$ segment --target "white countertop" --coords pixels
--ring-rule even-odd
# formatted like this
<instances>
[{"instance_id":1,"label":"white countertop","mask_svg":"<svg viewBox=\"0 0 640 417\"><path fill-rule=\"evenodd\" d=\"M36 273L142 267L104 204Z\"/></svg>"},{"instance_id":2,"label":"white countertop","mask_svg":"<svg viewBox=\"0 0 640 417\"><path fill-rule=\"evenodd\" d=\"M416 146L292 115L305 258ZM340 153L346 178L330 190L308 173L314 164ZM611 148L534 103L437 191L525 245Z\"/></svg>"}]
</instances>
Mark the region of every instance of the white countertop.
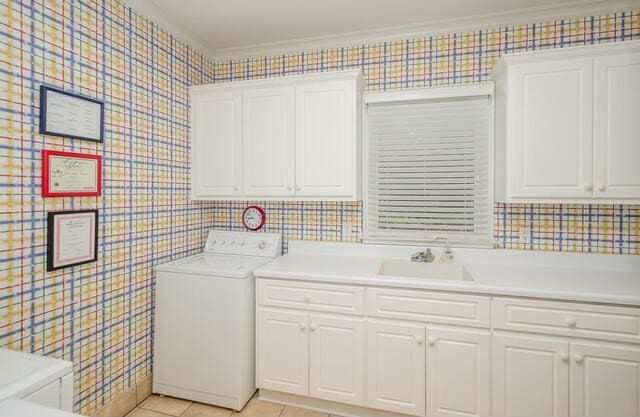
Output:
<instances>
[{"instance_id":1,"label":"white countertop","mask_svg":"<svg viewBox=\"0 0 640 417\"><path fill-rule=\"evenodd\" d=\"M0 401L10 397L21 397L30 393L39 388L48 384L56 379L68 374L72 372L73 366L71 362L8 349L0 348Z\"/></svg>"},{"instance_id":2,"label":"white countertop","mask_svg":"<svg viewBox=\"0 0 640 417\"><path fill-rule=\"evenodd\" d=\"M640 256L514 251L495 249L453 249L457 261L464 264L473 277L475 281L455 281L431 279L391 277L378 275L381 263L384 259L393 258L409 259L411 254L422 249L417 247L296 241L290 241L288 254L256 269L254 273L256 277L302 280L349 284L453 291L469 293L530 297L561 300L605 303L640 306ZM441 248L433 248L434 254L439 255Z\"/></svg>"}]
</instances>

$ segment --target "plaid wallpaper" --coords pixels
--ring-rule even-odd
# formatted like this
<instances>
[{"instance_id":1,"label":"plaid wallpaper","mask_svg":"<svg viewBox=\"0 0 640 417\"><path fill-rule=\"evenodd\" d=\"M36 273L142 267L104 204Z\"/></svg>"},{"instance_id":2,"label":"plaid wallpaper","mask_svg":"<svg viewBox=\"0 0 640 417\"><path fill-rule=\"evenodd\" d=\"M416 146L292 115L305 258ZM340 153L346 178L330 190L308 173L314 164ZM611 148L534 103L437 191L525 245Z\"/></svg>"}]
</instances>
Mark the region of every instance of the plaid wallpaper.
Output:
<instances>
[{"instance_id":1,"label":"plaid wallpaper","mask_svg":"<svg viewBox=\"0 0 640 417\"><path fill-rule=\"evenodd\" d=\"M194 203L189 201L189 147L187 85L346 68L363 68L370 91L423 87L485 81L498 56L513 51L640 39L640 15L638 11L460 33L406 40L215 63L115 0L0 0L0 279L0 346L73 360L75 411L91 414L151 371L153 265L198 252L210 227L241 230L241 213L247 202ZM518 228L527 224L532 230L531 249L623 253L640 253L640 206L522 205L495 205L496 246L517 249ZM267 209L267 230L283 232L285 250L289 239L362 240L361 203L305 202L257 202ZM38 135L38 89L42 82L105 100L106 142L102 143ZM45 273L46 211L74 208L100 208L99 262ZM42 148L102 154L104 166L103 196L95 198L40 198L40 156Z\"/></svg>"},{"instance_id":2,"label":"plaid wallpaper","mask_svg":"<svg viewBox=\"0 0 640 417\"><path fill-rule=\"evenodd\" d=\"M74 391L76 412L90 413L151 372L153 265L200 251L213 217L212 206L189 201L189 176L188 85L205 83L213 79L214 66L202 55L116 1L86 0L0 0L0 346L72 360L75 372ZM105 101L105 143L38 135L39 87L43 82ZM76 208L99 208L99 253L97 262L46 273L46 212ZM100 154L104 165L103 195L96 198L41 198L40 161L42 148Z\"/></svg>"},{"instance_id":3,"label":"plaid wallpaper","mask_svg":"<svg viewBox=\"0 0 640 417\"><path fill-rule=\"evenodd\" d=\"M486 29L463 33L450 33L419 38L302 52L266 57L247 58L215 63L213 82L219 82L290 75L311 72L361 68L366 78L368 91L382 91L481 82L489 80L491 71L500 55L516 52L640 39L640 10L598 16L582 16L568 19ZM495 204L494 235L496 248L628 254L640 254L640 205L629 205ZM283 232L283 250L287 248L287 239L316 239L346 241L360 241L362 236L361 204L332 204L311 202L285 203L262 203L267 213L267 230ZM214 228L241 230L241 209L251 202L218 202L214 208ZM530 244L519 244L519 227L530 227ZM346 234L339 219L349 218L352 230Z\"/></svg>"}]
</instances>

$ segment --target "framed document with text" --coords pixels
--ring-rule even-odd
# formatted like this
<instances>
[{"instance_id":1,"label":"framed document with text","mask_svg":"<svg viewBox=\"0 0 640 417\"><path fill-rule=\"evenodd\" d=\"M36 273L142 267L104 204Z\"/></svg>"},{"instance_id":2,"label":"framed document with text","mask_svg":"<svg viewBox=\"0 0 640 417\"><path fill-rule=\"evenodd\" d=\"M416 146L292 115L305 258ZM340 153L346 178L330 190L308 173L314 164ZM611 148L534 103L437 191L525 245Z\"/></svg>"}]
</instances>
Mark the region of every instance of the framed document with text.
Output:
<instances>
[{"instance_id":1,"label":"framed document with text","mask_svg":"<svg viewBox=\"0 0 640 417\"><path fill-rule=\"evenodd\" d=\"M101 195L102 168L102 157L98 155L85 154L48 150L42 150L42 197L51 197L90 196L97 196Z\"/></svg>"},{"instance_id":2,"label":"framed document with text","mask_svg":"<svg viewBox=\"0 0 640 417\"><path fill-rule=\"evenodd\" d=\"M49 212L47 216L47 271L55 270L66 267L92 262L97 260L98 239L98 209L82 210L55 212Z\"/></svg>"},{"instance_id":3,"label":"framed document with text","mask_svg":"<svg viewBox=\"0 0 640 417\"><path fill-rule=\"evenodd\" d=\"M41 85L40 90L40 119L39 132L43 134L103 142L104 138L104 102L86 96L68 92L57 88Z\"/></svg>"}]
</instances>

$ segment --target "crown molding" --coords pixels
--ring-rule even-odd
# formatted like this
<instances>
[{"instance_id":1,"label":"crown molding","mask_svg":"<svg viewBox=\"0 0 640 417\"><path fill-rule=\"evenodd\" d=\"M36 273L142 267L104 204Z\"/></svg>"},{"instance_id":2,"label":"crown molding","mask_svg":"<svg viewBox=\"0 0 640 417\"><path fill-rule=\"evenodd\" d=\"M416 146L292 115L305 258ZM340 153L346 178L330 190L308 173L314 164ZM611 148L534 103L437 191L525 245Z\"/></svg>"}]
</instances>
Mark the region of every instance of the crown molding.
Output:
<instances>
[{"instance_id":1,"label":"crown molding","mask_svg":"<svg viewBox=\"0 0 640 417\"><path fill-rule=\"evenodd\" d=\"M446 33L465 32L487 28L525 24L535 22L567 18L588 16L640 8L640 0L583 0L560 3L550 6L528 8L507 12L480 15L454 19L438 20L418 24L398 26L372 30L359 31L328 36L311 37L285 41L259 44L242 47L216 49L212 50L212 58L217 62L255 57L270 56L322 49L353 46L384 41L390 41L436 35Z\"/></svg>"},{"instance_id":2,"label":"crown molding","mask_svg":"<svg viewBox=\"0 0 640 417\"><path fill-rule=\"evenodd\" d=\"M208 59L213 59L216 50L211 48L200 38L184 27L173 22L169 15L165 11L159 7L151 0L121 0L125 5L129 7L137 13L148 19L161 28L173 35L178 39L204 54Z\"/></svg>"}]
</instances>

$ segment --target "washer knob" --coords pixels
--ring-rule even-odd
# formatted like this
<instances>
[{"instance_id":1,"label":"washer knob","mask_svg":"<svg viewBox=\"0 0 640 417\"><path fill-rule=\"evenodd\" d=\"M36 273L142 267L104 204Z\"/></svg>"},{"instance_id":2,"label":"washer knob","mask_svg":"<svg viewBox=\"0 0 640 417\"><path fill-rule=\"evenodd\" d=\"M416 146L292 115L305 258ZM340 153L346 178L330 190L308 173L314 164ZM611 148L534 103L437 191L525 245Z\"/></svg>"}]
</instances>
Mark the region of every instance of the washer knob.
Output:
<instances>
[{"instance_id":1,"label":"washer knob","mask_svg":"<svg viewBox=\"0 0 640 417\"><path fill-rule=\"evenodd\" d=\"M260 249L264 249L266 246L266 241L262 240L258 243L258 248Z\"/></svg>"}]
</instances>

